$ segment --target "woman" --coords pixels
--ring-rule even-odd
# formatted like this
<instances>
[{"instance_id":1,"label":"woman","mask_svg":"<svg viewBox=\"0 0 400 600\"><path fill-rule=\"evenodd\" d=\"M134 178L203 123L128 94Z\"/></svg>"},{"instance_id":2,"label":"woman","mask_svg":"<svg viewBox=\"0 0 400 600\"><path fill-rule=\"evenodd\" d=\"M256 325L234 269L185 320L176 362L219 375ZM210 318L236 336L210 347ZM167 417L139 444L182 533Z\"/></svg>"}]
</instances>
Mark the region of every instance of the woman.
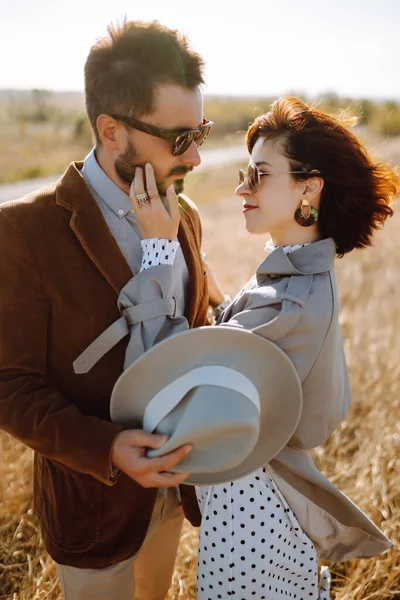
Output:
<instances>
[{"instance_id":1,"label":"woman","mask_svg":"<svg viewBox=\"0 0 400 600\"><path fill-rule=\"evenodd\" d=\"M329 583L326 571L318 577L317 558L347 560L356 556L371 556L387 549L389 542L370 521L317 470L307 450L322 444L340 424L350 403L349 384L338 319L339 305L333 266L334 257L371 244L373 234L393 212L389 205L399 189L399 178L387 164L373 164L366 150L341 120L311 108L296 98L285 97L277 101L268 114L258 117L246 133L250 164L246 172L240 172L240 184L236 191L242 203L246 227L250 234L269 234L268 255L250 280L220 317L218 324L249 329L276 342L293 361L302 382L304 409L298 428L288 446L265 467L240 480L220 485L195 488L202 517L198 569L198 596L200 600L224 598L231 595L248 600L253 598L329 598ZM134 196L133 201L139 224L147 222ZM135 194L143 193L140 178L136 183Z\"/></svg>"},{"instance_id":2,"label":"woman","mask_svg":"<svg viewBox=\"0 0 400 600\"><path fill-rule=\"evenodd\" d=\"M220 485L195 488L202 517L198 567L198 599L213 600L234 596L239 599L276 599L281 597L326 600L329 596L329 583L326 571L319 577L317 559L346 560L359 556L373 556L386 550L391 543L359 509L321 474L312 462L309 450L323 443L342 421L350 403L349 383L338 318L339 306L333 266L335 255L340 257L354 249L371 245L373 234L393 212L389 205L400 189L399 177L387 164L374 164L367 152L341 119L323 113L292 97L283 97L273 104L270 112L257 118L246 133L250 162L247 172L240 172L240 184L235 192L241 200L247 230L252 234L268 235L267 256L251 279L220 316L217 325L248 329L273 341L285 351L297 369L303 389L303 413L296 431L289 443L271 462L247 477ZM167 297L172 285L155 285L155 265L170 263L178 244L175 240L179 222L178 202L171 188L167 193L169 213L160 201L151 167L146 165L145 173L138 168L131 190L131 200L143 237L142 277L153 272L146 302ZM159 318L159 339L186 328L184 322L171 314ZM138 357L138 349L128 347L126 365ZM139 295L125 299L124 307L144 301ZM223 297L210 279L214 299Z\"/></svg>"},{"instance_id":3,"label":"woman","mask_svg":"<svg viewBox=\"0 0 400 600\"><path fill-rule=\"evenodd\" d=\"M334 255L342 256L354 249L370 245L374 231L393 213L389 205L399 189L398 176L386 165L373 163L366 150L340 120L309 107L296 98L282 98L275 103L268 114L257 118L247 131L247 145L251 158L247 173L242 173L236 193L242 200L247 231L253 234L270 234L269 254L252 278L222 315L218 323L250 329L276 342L290 357L299 373L303 389L304 409L297 431L286 448L261 470L230 484L196 489L202 516L198 570L199 599L222 598L233 593L239 598L330 598L326 572L318 579L317 558L340 560L380 553L387 548L386 541L359 510L319 473L308 454L308 449L323 443L342 421L350 402L348 379L338 321L338 300L333 268Z\"/></svg>"}]
</instances>

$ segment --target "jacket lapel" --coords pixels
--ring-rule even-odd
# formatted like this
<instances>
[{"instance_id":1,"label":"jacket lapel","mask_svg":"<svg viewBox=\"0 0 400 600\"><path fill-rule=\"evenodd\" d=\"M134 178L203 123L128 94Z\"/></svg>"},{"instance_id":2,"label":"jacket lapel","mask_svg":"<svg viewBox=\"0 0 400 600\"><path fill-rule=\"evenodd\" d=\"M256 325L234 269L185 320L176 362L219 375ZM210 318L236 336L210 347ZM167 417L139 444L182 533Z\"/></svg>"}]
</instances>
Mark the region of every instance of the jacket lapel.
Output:
<instances>
[{"instance_id":1,"label":"jacket lapel","mask_svg":"<svg viewBox=\"0 0 400 600\"><path fill-rule=\"evenodd\" d=\"M189 273L189 284L186 291L186 303L185 316L188 321L190 327L192 327L195 321L203 289L204 271L202 267L202 260L199 249L196 244L196 237L192 222L185 210L181 210L181 217L178 235L178 239L180 243Z\"/></svg>"},{"instance_id":2,"label":"jacket lapel","mask_svg":"<svg viewBox=\"0 0 400 600\"><path fill-rule=\"evenodd\" d=\"M70 226L80 243L86 254L102 274L117 294L133 275L133 274L107 224L95 200L86 185L79 171L83 165L82 161L71 164L58 182L56 188L56 203L71 212Z\"/></svg>"},{"instance_id":3,"label":"jacket lapel","mask_svg":"<svg viewBox=\"0 0 400 600\"><path fill-rule=\"evenodd\" d=\"M70 226L88 257L99 270L117 294L133 276L133 274L107 224L96 202L86 185L80 173L84 162L76 162L71 164L58 182L56 188L56 203L71 212ZM181 210L181 219L178 236L189 273L189 284L187 294L185 315L191 327L195 320L203 287L203 273L201 256L196 244L196 237L192 222L185 210Z\"/></svg>"}]
</instances>

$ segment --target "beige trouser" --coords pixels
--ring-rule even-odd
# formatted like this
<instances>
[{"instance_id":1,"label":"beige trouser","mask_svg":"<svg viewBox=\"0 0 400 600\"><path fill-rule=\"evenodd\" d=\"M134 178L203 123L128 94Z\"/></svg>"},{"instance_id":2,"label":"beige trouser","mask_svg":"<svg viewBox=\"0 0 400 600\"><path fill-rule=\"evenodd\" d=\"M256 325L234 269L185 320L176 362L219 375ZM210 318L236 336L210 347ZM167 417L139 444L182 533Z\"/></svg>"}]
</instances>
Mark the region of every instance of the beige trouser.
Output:
<instances>
[{"instance_id":1,"label":"beige trouser","mask_svg":"<svg viewBox=\"0 0 400 600\"><path fill-rule=\"evenodd\" d=\"M183 519L182 507L178 502L175 489L171 488L165 498L159 491L147 534L144 542L139 552L128 560L124 561L103 569L83 569L56 564L57 571L63 594L65 600L164 600L170 587Z\"/></svg>"}]
</instances>

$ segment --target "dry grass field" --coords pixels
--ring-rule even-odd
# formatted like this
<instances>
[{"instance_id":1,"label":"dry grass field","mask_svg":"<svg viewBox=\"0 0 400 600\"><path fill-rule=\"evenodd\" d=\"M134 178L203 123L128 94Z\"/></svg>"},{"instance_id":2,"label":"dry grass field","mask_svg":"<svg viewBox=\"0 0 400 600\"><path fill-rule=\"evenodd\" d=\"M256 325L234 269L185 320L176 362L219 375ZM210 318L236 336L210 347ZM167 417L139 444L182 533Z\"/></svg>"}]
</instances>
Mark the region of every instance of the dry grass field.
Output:
<instances>
[{"instance_id":1,"label":"dry grass field","mask_svg":"<svg viewBox=\"0 0 400 600\"><path fill-rule=\"evenodd\" d=\"M371 517L393 541L394 549L377 558L330 565L333 576L332 600L384 600L400 598L400 470L400 423L398 417L400 405L400 320L399 305L400 257L399 244L400 214L399 210L376 238L376 246L336 261L341 300L341 319L353 394L353 403L345 420L324 446L314 450L314 458L324 473ZM61 598L52 563L41 545L37 522L31 508L32 455L30 451L0 432L0 479L2 483L0 490L0 598L14 600L55 600ZM236 172L233 167L188 181L188 193L199 203L204 227L204 249L223 288L230 293L235 293L251 274L254 268L263 258L263 239L249 236L243 228L240 201L233 194ZM186 524L183 532L172 587L167 600L187 600L195 598L196 531ZM398 149L393 147L389 153L399 156Z\"/></svg>"}]
</instances>

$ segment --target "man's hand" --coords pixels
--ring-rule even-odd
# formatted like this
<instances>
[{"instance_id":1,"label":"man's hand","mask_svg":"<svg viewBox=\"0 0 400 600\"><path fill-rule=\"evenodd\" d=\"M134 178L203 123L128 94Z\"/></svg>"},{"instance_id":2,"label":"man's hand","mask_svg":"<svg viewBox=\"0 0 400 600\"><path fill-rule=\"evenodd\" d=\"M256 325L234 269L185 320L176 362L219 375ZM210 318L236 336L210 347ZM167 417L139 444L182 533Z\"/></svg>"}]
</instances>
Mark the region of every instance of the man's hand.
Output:
<instances>
[{"instance_id":1,"label":"man's hand","mask_svg":"<svg viewBox=\"0 0 400 600\"><path fill-rule=\"evenodd\" d=\"M112 464L145 488L162 487L174 487L179 485L188 477L189 473L183 473L175 474L167 472L186 457L193 448L190 444L181 447L170 453L158 458L146 458L145 453L147 448L157 449L166 443L168 436L148 433L141 430L125 430L118 434L114 441L111 454Z\"/></svg>"}]
</instances>

